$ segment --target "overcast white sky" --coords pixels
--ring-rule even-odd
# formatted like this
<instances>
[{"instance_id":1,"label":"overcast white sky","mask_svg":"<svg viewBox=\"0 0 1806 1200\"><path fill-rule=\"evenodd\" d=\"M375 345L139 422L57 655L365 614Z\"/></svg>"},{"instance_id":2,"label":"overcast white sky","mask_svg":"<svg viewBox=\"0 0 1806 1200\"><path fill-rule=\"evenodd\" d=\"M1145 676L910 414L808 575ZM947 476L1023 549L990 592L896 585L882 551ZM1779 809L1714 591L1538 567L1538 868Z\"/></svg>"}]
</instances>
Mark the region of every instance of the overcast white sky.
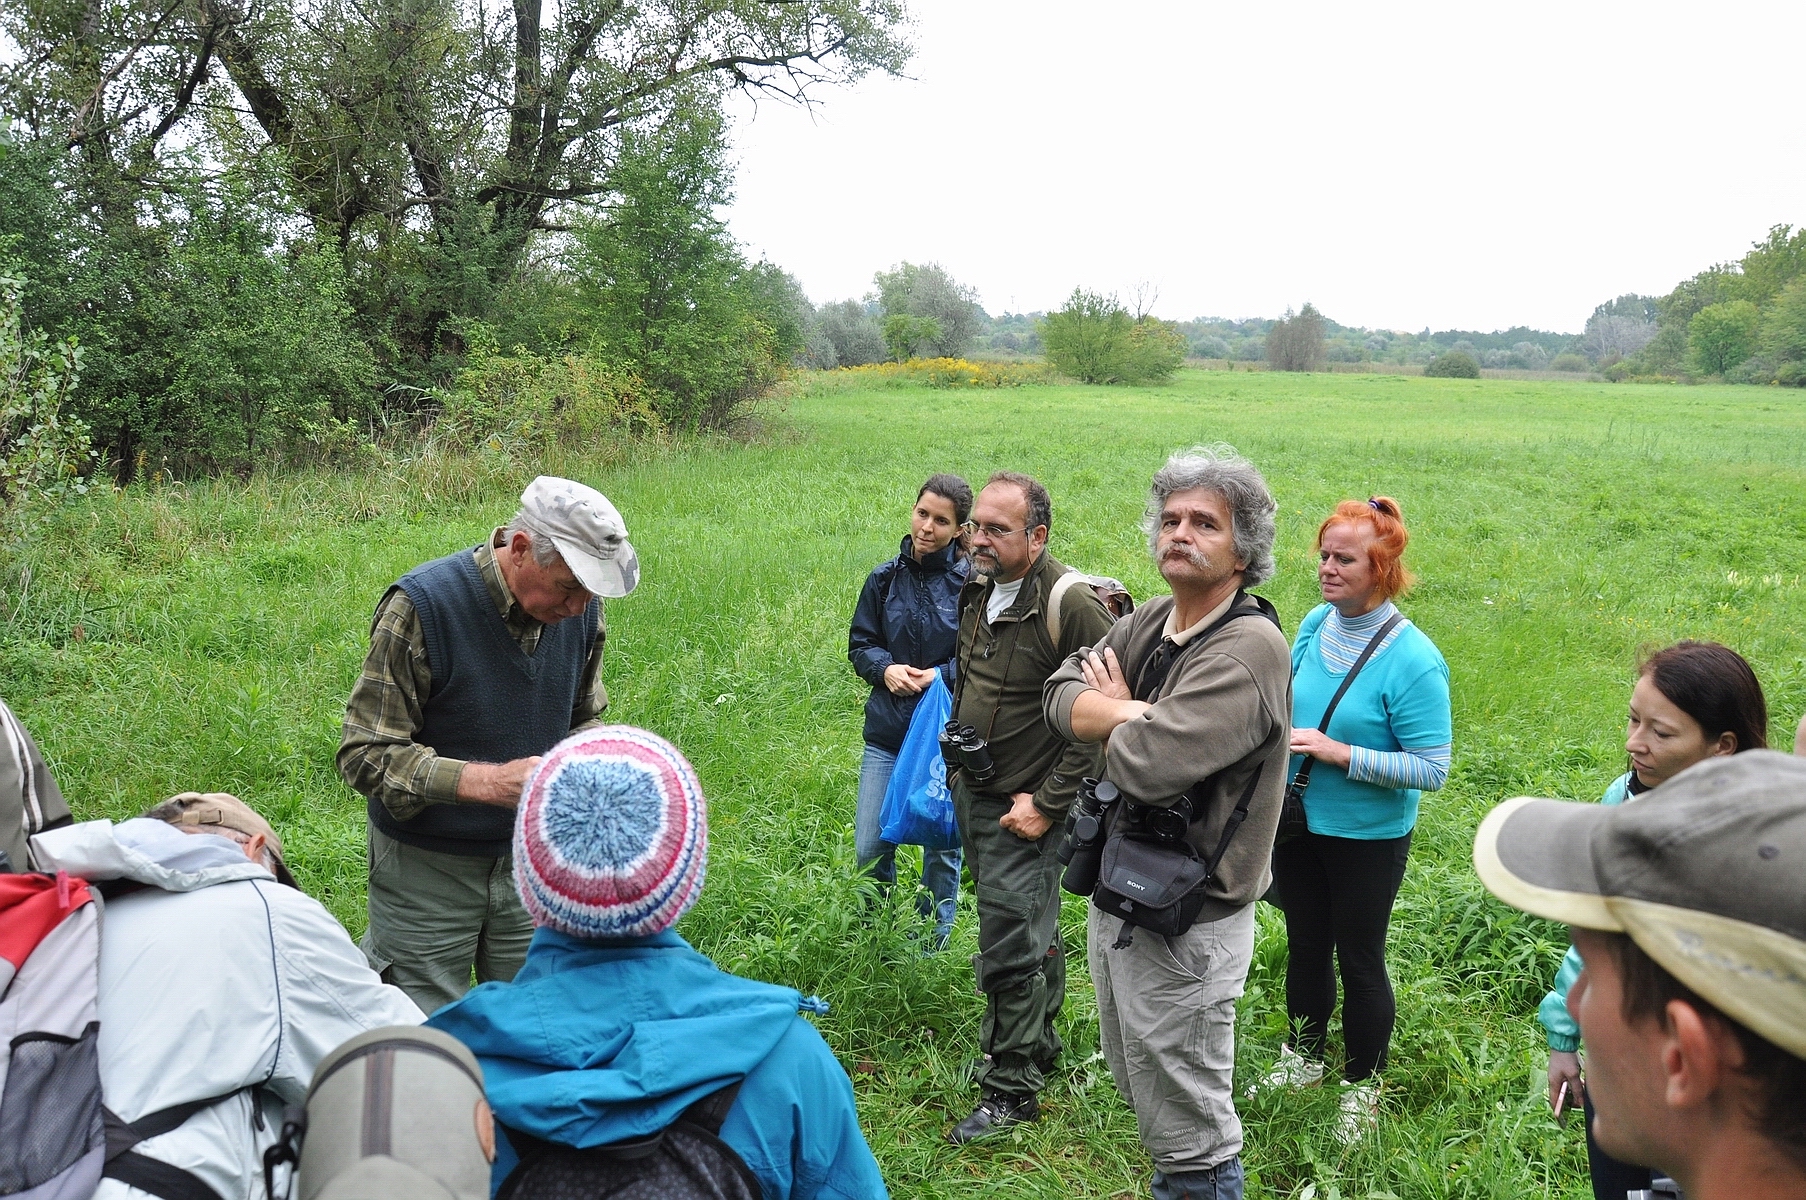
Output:
<instances>
[{"instance_id":1,"label":"overcast white sky","mask_svg":"<svg viewBox=\"0 0 1806 1200\"><path fill-rule=\"evenodd\" d=\"M739 192L729 220L739 239L798 276L816 301L866 294L874 271L903 260L940 262L994 313L1056 308L1075 285L1127 294L1144 279L1160 289L1156 312L1167 318L1273 316L1308 299L1340 323L1400 329L1533 327L1578 332L1595 304L1625 292L1661 293L1708 264L1739 256L1774 223L1806 224L1806 3L1717 0L1710 4L1577 0L1476 4L1398 0L1373 3L1008 0L913 0L918 51L907 79L871 78L849 91L829 92L815 116L767 103L738 122Z\"/></svg>"}]
</instances>

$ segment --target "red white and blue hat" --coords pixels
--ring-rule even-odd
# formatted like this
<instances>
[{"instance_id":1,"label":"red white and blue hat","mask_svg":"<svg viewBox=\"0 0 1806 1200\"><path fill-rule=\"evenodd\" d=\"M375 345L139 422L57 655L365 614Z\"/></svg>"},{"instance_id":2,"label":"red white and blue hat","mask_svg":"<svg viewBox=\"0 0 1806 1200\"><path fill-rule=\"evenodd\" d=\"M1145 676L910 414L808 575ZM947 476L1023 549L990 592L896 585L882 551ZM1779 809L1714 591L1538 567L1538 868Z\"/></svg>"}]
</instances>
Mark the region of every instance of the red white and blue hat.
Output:
<instances>
[{"instance_id":1,"label":"red white and blue hat","mask_svg":"<svg viewBox=\"0 0 1806 1200\"><path fill-rule=\"evenodd\" d=\"M707 847L706 802L695 770L670 742L642 728L611 724L574 733L547 754L528 780L518 811L513 842L515 886L533 923L584 939L649 936L671 928L694 903L704 884Z\"/></svg>"}]
</instances>

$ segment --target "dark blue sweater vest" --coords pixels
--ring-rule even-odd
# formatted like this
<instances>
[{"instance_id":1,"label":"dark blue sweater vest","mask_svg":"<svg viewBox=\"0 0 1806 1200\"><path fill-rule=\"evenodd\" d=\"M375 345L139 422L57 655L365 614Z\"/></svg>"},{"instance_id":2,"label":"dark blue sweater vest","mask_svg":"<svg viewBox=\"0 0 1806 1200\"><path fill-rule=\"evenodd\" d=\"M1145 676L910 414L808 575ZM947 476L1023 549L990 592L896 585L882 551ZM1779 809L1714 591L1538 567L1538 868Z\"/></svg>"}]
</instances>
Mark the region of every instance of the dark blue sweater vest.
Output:
<instances>
[{"instance_id":1,"label":"dark blue sweater vest","mask_svg":"<svg viewBox=\"0 0 1806 1200\"><path fill-rule=\"evenodd\" d=\"M593 599L581 615L545 627L531 656L525 653L500 614L469 549L415 567L396 583L414 604L423 633L432 677L429 694L422 706L423 726L414 740L447 758L495 763L546 753L568 734L585 665L595 642L600 616L599 601ZM411 819L399 821L376 799L368 801L369 818L382 832L407 844L434 851L467 856L498 857L509 853L515 809L476 803L433 804Z\"/></svg>"}]
</instances>

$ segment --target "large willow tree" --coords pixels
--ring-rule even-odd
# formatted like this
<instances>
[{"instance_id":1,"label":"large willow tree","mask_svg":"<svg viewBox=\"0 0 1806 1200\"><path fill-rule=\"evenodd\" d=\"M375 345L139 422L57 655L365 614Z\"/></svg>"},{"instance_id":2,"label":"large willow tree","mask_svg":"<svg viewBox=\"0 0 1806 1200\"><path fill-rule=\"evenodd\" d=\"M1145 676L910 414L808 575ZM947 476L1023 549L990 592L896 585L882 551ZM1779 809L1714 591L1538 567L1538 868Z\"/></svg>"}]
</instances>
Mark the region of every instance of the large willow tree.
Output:
<instances>
[{"instance_id":1,"label":"large willow tree","mask_svg":"<svg viewBox=\"0 0 1806 1200\"><path fill-rule=\"evenodd\" d=\"M276 206L343 255L352 298L373 337L398 355L424 361L440 348L462 316L483 316L541 234L563 230L575 208L607 204L624 134L649 130L737 91L794 103L813 103L822 86L900 69L908 56L904 0L181 0L0 0L0 21L16 47L0 72L0 110L15 116L17 136L59 139L79 172L82 209L124 237L182 180L229 172L267 187Z\"/></svg>"}]
</instances>

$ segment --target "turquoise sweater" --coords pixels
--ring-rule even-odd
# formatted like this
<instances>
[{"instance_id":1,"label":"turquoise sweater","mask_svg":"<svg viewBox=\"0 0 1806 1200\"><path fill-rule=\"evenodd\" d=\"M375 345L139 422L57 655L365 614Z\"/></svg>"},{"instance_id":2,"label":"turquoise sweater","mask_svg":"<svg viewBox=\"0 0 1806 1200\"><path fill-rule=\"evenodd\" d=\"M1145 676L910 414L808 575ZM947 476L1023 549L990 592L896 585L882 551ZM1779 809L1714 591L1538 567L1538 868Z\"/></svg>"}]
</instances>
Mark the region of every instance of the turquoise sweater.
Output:
<instances>
[{"instance_id":1,"label":"turquoise sweater","mask_svg":"<svg viewBox=\"0 0 1806 1200\"><path fill-rule=\"evenodd\" d=\"M1580 1047L1579 1027L1567 1009L1566 996L1584 964L1577 950L1571 944L1563 958L1552 989L1539 1005L1538 1016L1546 1031L1548 1045L1551 1050L1574 1052ZM1626 772L1609 786L1601 800L1602 805L1620 805L1627 797L1630 773Z\"/></svg>"},{"instance_id":2,"label":"turquoise sweater","mask_svg":"<svg viewBox=\"0 0 1806 1200\"><path fill-rule=\"evenodd\" d=\"M1453 738L1448 666L1428 636L1408 621L1365 665L1334 713L1326 735L1337 741L1379 752L1447 747ZM1314 767L1304 799L1309 830L1316 834L1364 840L1394 839L1411 831L1416 823L1421 792L1415 788L1389 787L1357 780L1344 770L1319 761ZM1293 646L1293 726L1315 728L1346 672L1332 674L1323 661L1318 634L1333 607L1324 603L1304 618ZM1295 774L1303 757L1294 755L1288 771Z\"/></svg>"}]
</instances>

